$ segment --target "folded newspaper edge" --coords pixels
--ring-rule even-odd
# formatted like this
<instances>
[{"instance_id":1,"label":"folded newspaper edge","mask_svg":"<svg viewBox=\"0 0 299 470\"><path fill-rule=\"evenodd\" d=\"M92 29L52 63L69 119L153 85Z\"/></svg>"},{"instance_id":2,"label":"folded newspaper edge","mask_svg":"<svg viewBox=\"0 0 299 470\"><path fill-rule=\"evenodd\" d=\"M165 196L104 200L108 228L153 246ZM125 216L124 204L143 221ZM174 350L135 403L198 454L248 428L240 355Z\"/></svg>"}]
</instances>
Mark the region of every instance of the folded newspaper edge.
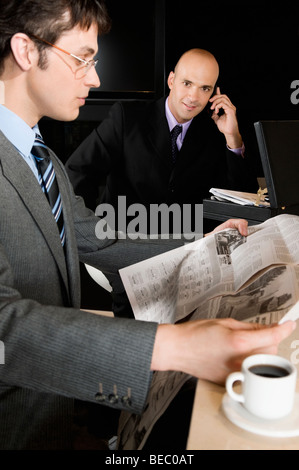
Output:
<instances>
[{"instance_id":1,"label":"folded newspaper edge","mask_svg":"<svg viewBox=\"0 0 299 470\"><path fill-rule=\"evenodd\" d=\"M299 319L299 300L297 303L293 305L293 306L284 316L279 322L279 324L281 324L285 322L290 320L295 321L298 319Z\"/></svg>"}]
</instances>

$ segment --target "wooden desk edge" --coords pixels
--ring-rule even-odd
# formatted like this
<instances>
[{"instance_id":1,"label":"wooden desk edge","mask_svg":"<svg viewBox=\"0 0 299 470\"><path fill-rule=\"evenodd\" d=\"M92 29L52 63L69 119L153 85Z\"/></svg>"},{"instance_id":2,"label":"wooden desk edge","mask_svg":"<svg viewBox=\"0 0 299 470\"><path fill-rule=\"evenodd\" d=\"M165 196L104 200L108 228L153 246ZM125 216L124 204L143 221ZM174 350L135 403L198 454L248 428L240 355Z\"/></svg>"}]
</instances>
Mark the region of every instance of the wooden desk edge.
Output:
<instances>
[{"instance_id":1,"label":"wooden desk edge","mask_svg":"<svg viewBox=\"0 0 299 470\"><path fill-rule=\"evenodd\" d=\"M96 310L82 309L82 311L84 311L95 314L100 315L112 317L114 317L114 315L112 311L106 311Z\"/></svg>"},{"instance_id":2,"label":"wooden desk edge","mask_svg":"<svg viewBox=\"0 0 299 470\"><path fill-rule=\"evenodd\" d=\"M299 436L290 438L278 438L259 435L240 428L228 420L222 410L222 399L225 393L225 388L214 383L199 379L197 384L194 402L194 407L191 419L188 439L187 444L187 450L299 450ZM297 393L299 393L299 380L297 380Z\"/></svg>"}]
</instances>

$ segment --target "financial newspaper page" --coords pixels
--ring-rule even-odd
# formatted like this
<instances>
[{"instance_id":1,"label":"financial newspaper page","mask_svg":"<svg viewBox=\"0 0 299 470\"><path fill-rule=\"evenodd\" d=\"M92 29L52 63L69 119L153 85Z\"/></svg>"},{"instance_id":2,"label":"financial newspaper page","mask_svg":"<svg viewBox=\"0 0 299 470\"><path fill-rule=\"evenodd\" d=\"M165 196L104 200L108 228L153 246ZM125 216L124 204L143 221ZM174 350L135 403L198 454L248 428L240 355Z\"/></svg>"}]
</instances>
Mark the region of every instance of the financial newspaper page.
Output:
<instances>
[{"instance_id":1,"label":"financial newspaper page","mask_svg":"<svg viewBox=\"0 0 299 470\"><path fill-rule=\"evenodd\" d=\"M120 273L134 312L136 319L166 323L174 323L186 318L222 318L231 317L239 320L254 321L268 324L279 321L283 316L299 299L299 216L285 214L269 219L264 223L248 228L248 236L244 237L236 230L227 229L179 248L120 270Z\"/></svg>"}]
</instances>

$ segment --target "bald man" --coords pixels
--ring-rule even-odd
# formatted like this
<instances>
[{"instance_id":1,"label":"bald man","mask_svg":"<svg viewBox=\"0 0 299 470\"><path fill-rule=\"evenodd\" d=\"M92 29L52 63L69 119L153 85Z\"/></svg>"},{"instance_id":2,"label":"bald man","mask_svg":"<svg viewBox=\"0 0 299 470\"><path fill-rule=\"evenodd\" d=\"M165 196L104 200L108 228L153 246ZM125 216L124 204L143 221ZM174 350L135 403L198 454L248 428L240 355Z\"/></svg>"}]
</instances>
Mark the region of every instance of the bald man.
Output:
<instances>
[{"instance_id":1,"label":"bald man","mask_svg":"<svg viewBox=\"0 0 299 470\"><path fill-rule=\"evenodd\" d=\"M234 149L237 153L241 153L242 143L242 138L239 131L236 115L236 109L227 96L220 93L220 88L215 86L219 75L219 67L215 58L210 52L200 49L192 49L183 54L176 66L174 72L170 72L168 79L168 84L170 91L168 101L169 110L179 124L191 123L191 120L204 110L210 101L212 113L211 116L220 131L224 134L227 145L230 149ZM224 111L220 117L219 114L221 108ZM213 91L215 95L211 97Z\"/></svg>"},{"instance_id":2,"label":"bald man","mask_svg":"<svg viewBox=\"0 0 299 470\"><path fill-rule=\"evenodd\" d=\"M66 167L76 193L84 198L87 206L94 210L99 203L108 203L118 211L120 198L122 195L122 206L127 208L136 203L142 204L148 215L153 204L166 204L169 209L174 203L179 207L182 219L190 214L192 231L195 227L196 212L204 197L209 197L209 188L214 187L247 191L252 190L252 182L248 178L248 159L245 154L244 147L237 120L235 107L227 96L222 94L216 85L219 73L219 67L215 58L210 52L200 49L191 49L183 54L168 78L169 96L154 102L124 102L113 105L107 118L92 132L67 161ZM179 133L176 142L174 159L172 153L171 131L179 125ZM104 194L99 195L99 184L102 177L106 178ZM156 227L151 227L151 219L149 215L146 226L148 233L153 233ZM168 221L169 232L173 233L172 220Z\"/></svg>"}]
</instances>

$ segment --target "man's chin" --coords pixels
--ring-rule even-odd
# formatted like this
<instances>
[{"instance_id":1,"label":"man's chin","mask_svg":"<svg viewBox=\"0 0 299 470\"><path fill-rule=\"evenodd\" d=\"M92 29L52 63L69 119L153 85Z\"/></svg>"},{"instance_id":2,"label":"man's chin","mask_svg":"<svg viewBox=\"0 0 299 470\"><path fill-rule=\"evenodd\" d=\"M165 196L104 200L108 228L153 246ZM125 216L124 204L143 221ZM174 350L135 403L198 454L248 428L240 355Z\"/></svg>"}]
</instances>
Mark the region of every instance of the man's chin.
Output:
<instances>
[{"instance_id":1,"label":"man's chin","mask_svg":"<svg viewBox=\"0 0 299 470\"><path fill-rule=\"evenodd\" d=\"M60 121L69 122L74 121L79 115L79 109L78 109L71 111L66 113L66 112L61 114L61 116L59 116L53 119L55 119Z\"/></svg>"},{"instance_id":2,"label":"man's chin","mask_svg":"<svg viewBox=\"0 0 299 470\"><path fill-rule=\"evenodd\" d=\"M202 110L201 108L196 108L192 110L186 110L182 113L182 117L185 121L189 121L190 120L199 114Z\"/></svg>"}]
</instances>

